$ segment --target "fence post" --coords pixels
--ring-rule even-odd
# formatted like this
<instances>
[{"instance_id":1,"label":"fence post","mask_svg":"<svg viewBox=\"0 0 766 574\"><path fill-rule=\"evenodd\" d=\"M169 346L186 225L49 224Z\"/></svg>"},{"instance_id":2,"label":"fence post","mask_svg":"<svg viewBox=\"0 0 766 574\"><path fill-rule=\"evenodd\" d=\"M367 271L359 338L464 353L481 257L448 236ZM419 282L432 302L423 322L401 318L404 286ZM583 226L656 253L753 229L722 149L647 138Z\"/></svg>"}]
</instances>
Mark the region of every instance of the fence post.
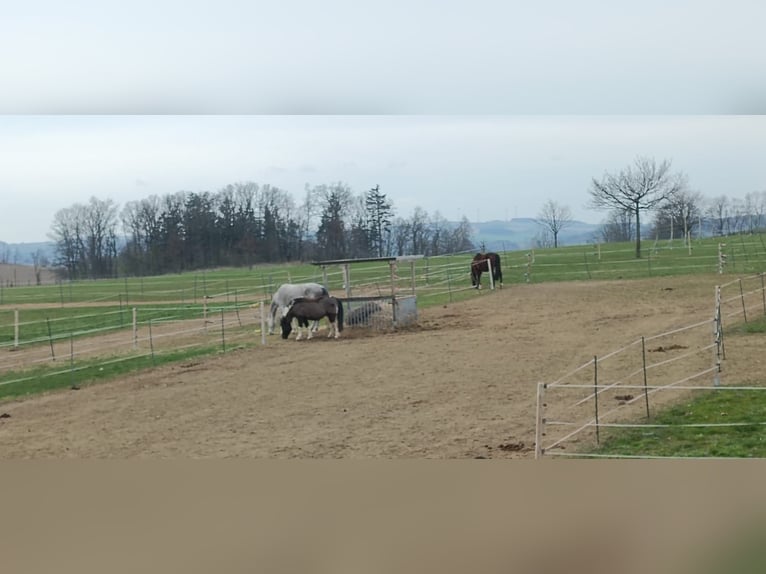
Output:
<instances>
[{"instance_id":1,"label":"fence post","mask_svg":"<svg viewBox=\"0 0 766 574\"><path fill-rule=\"evenodd\" d=\"M224 315L224 310L225 309L221 308L221 330L222 348L222 352L224 353L226 352L225 341L225 331L224 322L225 324Z\"/></svg>"},{"instance_id":2,"label":"fence post","mask_svg":"<svg viewBox=\"0 0 766 574\"><path fill-rule=\"evenodd\" d=\"M133 350L137 349L138 332L137 329L137 309L135 306L132 310L132 320L133 342Z\"/></svg>"},{"instance_id":3,"label":"fence post","mask_svg":"<svg viewBox=\"0 0 766 574\"><path fill-rule=\"evenodd\" d=\"M716 301L713 323L714 351L714 356L713 357L716 370L713 382L714 386L716 387L720 385L721 358L722 346L721 311L720 306L720 286L716 286L715 297L715 303Z\"/></svg>"},{"instance_id":4,"label":"fence post","mask_svg":"<svg viewBox=\"0 0 766 574\"><path fill-rule=\"evenodd\" d=\"M600 444L599 420L598 409L598 377L597 356L594 355L594 388L595 410L595 418L596 434L597 444Z\"/></svg>"},{"instance_id":5,"label":"fence post","mask_svg":"<svg viewBox=\"0 0 766 574\"><path fill-rule=\"evenodd\" d=\"M544 453L542 446L543 426L545 422L542 412L542 408L545 406L544 402L544 390L546 387L546 383L538 383L537 390L536 417L536 427L535 450L535 459L537 460L541 458Z\"/></svg>"},{"instance_id":6,"label":"fence post","mask_svg":"<svg viewBox=\"0 0 766 574\"><path fill-rule=\"evenodd\" d=\"M528 252L526 255L527 261L526 266L525 279L528 284L530 282L531 270L532 261L531 260L531 254Z\"/></svg>"},{"instance_id":7,"label":"fence post","mask_svg":"<svg viewBox=\"0 0 766 574\"><path fill-rule=\"evenodd\" d=\"M351 284L350 271L349 264L343 264L342 269L343 273L344 287L347 299L351 297Z\"/></svg>"},{"instance_id":8,"label":"fence post","mask_svg":"<svg viewBox=\"0 0 766 574\"><path fill-rule=\"evenodd\" d=\"M155 360L154 348L153 344L152 325L152 321L151 317L148 321L149 336L150 346L151 357L152 361L152 365L154 366L156 365Z\"/></svg>"},{"instance_id":9,"label":"fence post","mask_svg":"<svg viewBox=\"0 0 766 574\"><path fill-rule=\"evenodd\" d=\"M746 307L744 297L742 282L742 280L740 277L739 281L739 285L741 297L741 301L743 310L744 320L746 324L749 321L747 320Z\"/></svg>"},{"instance_id":10,"label":"fence post","mask_svg":"<svg viewBox=\"0 0 766 574\"><path fill-rule=\"evenodd\" d=\"M488 258L487 261L489 280L491 290L494 290L494 285L492 269L492 264L491 259Z\"/></svg>"},{"instance_id":11,"label":"fence post","mask_svg":"<svg viewBox=\"0 0 766 574\"><path fill-rule=\"evenodd\" d=\"M50 320L47 316L46 318L47 328L48 333L52 359L53 360L55 361L55 354L53 342L52 337L52 332L50 324Z\"/></svg>"},{"instance_id":12,"label":"fence post","mask_svg":"<svg viewBox=\"0 0 766 574\"><path fill-rule=\"evenodd\" d=\"M395 329L396 327L396 323L397 319L396 314L396 284L397 274L396 276L397 266L396 261L390 261L389 264L390 268L391 290L392 314L392 323Z\"/></svg>"},{"instance_id":13,"label":"fence post","mask_svg":"<svg viewBox=\"0 0 766 574\"><path fill-rule=\"evenodd\" d=\"M73 339L73 334L74 333L70 332L70 389L75 390L79 390L79 387L75 384L74 377L74 362Z\"/></svg>"},{"instance_id":14,"label":"fence post","mask_svg":"<svg viewBox=\"0 0 766 574\"><path fill-rule=\"evenodd\" d=\"M586 272L588 276L588 279L592 279L591 273L590 272L588 263L587 250L583 253L584 257L584 261Z\"/></svg>"},{"instance_id":15,"label":"fence post","mask_svg":"<svg viewBox=\"0 0 766 574\"><path fill-rule=\"evenodd\" d=\"M14 313L14 350L17 350L19 347L19 310L15 308Z\"/></svg>"},{"instance_id":16,"label":"fence post","mask_svg":"<svg viewBox=\"0 0 766 574\"><path fill-rule=\"evenodd\" d=\"M762 295L763 305L764 315L766 315L766 289L764 289L764 273L763 271L760 275L761 285Z\"/></svg>"},{"instance_id":17,"label":"fence post","mask_svg":"<svg viewBox=\"0 0 766 574\"><path fill-rule=\"evenodd\" d=\"M260 315L260 319L261 339L262 345L266 345L266 337L265 322L264 305L263 301L259 301Z\"/></svg>"},{"instance_id":18,"label":"fence post","mask_svg":"<svg viewBox=\"0 0 766 574\"><path fill-rule=\"evenodd\" d=\"M643 336L641 337L642 347L642 353L643 375L644 390L646 407L646 412L647 420L651 419L650 418L649 403L648 396L647 375L646 358L645 337Z\"/></svg>"},{"instance_id":19,"label":"fence post","mask_svg":"<svg viewBox=\"0 0 766 574\"><path fill-rule=\"evenodd\" d=\"M722 249L727 244L723 243L718 243L718 270L719 274L723 274L723 269L726 263L727 255L723 253Z\"/></svg>"}]
</instances>

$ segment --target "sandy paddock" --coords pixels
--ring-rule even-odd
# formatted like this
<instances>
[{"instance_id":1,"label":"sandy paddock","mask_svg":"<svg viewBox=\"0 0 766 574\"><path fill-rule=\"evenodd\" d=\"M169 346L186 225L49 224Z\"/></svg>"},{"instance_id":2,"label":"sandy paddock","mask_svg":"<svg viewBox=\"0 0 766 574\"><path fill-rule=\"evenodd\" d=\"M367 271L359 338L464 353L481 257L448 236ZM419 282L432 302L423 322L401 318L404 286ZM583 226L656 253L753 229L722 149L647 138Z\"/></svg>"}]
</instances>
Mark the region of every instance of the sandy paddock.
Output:
<instances>
[{"instance_id":1,"label":"sandy paddock","mask_svg":"<svg viewBox=\"0 0 766 574\"><path fill-rule=\"evenodd\" d=\"M509 285L497 292L477 292L472 300L421 310L418 325L395 333L374 334L358 329L347 329L340 340L285 341L277 336L269 336L267 345L144 372L112 382L1 403L0 438L0 458L134 457L358 458L528 458L534 455L536 382L554 380L598 353L606 353L642 335L648 336L712 317L717 275L628 281ZM742 337L728 341L724 383L750 381L764 370L763 337Z\"/></svg>"}]
</instances>

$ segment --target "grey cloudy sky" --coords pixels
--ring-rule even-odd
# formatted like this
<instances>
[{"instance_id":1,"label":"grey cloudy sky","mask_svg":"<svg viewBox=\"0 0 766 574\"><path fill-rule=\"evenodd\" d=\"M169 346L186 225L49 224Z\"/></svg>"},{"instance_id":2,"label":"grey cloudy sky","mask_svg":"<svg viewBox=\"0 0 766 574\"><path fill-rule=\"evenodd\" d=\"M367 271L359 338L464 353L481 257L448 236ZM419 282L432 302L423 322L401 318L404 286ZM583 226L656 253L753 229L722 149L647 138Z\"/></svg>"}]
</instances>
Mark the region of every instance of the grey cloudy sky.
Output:
<instances>
[{"instance_id":1,"label":"grey cloudy sky","mask_svg":"<svg viewBox=\"0 0 766 574\"><path fill-rule=\"evenodd\" d=\"M31 0L5 5L0 23L0 199L0 239L11 242L44 240L56 210L95 196L119 202L181 190L214 191L231 182L249 180L279 186L300 197L304 186L343 181L359 193L378 183L405 216L417 205L450 218L485 219L535 215L546 198L569 205L578 219L597 222L602 215L584 209L589 178L623 167L639 154L672 159L675 168L688 174L691 186L706 195L739 195L766 188L762 161L766 139L766 112L766 49L761 27L766 11L762 2L741 0L684 2L648 0L630 5L602 0L530 2L490 0L365 3L345 0L274 2L231 0L100 1L76 0L65 3Z\"/></svg>"}]
</instances>

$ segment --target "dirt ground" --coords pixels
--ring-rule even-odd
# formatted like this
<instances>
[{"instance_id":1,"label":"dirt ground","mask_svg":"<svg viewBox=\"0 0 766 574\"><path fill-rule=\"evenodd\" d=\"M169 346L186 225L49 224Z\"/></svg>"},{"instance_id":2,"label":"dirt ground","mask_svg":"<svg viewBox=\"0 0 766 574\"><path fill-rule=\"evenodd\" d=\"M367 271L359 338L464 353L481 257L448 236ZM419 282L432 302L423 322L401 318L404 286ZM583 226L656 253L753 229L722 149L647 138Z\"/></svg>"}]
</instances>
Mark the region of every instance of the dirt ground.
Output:
<instances>
[{"instance_id":1,"label":"dirt ground","mask_svg":"<svg viewBox=\"0 0 766 574\"><path fill-rule=\"evenodd\" d=\"M33 265L23 265L0 263L0 283L4 286L27 286L36 284L37 279ZM42 268L40 271L40 280L41 284L48 284L55 283L56 279L55 273L49 268Z\"/></svg>"},{"instance_id":2,"label":"dirt ground","mask_svg":"<svg viewBox=\"0 0 766 574\"><path fill-rule=\"evenodd\" d=\"M265 346L156 369L109 382L0 404L0 430L0 458L354 458L532 458L534 453L537 382L552 381L599 353L607 353L643 335L649 336L713 317L715 275L630 281L511 285L494 293L481 291L468 301L420 310L418 326L392 333L376 334L349 328L338 341L320 337L300 342L271 336ZM762 335L727 340L724 384L750 381L765 371Z\"/></svg>"}]
</instances>

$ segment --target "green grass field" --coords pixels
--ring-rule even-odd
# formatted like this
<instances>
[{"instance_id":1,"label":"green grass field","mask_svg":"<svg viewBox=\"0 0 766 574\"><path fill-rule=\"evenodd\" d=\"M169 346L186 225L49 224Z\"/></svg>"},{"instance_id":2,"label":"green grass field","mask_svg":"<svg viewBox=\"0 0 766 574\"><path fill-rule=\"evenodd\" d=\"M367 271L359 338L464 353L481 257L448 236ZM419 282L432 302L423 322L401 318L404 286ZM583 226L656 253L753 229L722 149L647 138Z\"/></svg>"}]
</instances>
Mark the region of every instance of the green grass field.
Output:
<instances>
[{"instance_id":1,"label":"green grass field","mask_svg":"<svg viewBox=\"0 0 766 574\"><path fill-rule=\"evenodd\" d=\"M762 458L766 456L766 380L753 381L753 386L764 386L763 390L728 390L723 387L697 391L692 399L663 410L648 423L667 426L606 430L602 443L594 454L603 456L680 457L721 457ZM762 317L744 324L739 324L728 330L727 337L741 337L766 333L766 318ZM709 424L721 426L695 426L702 424Z\"/></svg>"},{"instance_id":2,"label":"green grass field","mask_svg":"<svg viewBox=\"0 0 766 574\"><path fill-rule=\"evenodd\" d=\"M125 306L149 303L200 304L205 297L218 303L267 298L278 285L287 282L324 282L331 291L341 291L345 279L338 265L323 267L310 264L285 264L184 273L153 277L133 277L110 280L78 281L49 285L0 289L0 309L11 310L14 306L32 304L64 307L73 303ZM691 250L680 241L643 241L641 259L635 259L633 243L573 246L534 250L502 252L504 283L540 282L599 279L603 280L717 272L719 268L719 237L692 241ZM470 286L469 268L471 253L416 259L413 265L417 290L441 288L445 292ZM763 234L725 238L722 251L726 258L724 274L745 274L762 272L766 266L766 238ZM354 263L350 269L352 286L390 292L391 274L387 262ZM397 265L395 283L401 290L411 286L413 273L408 261Z\"/></svg>"}]
</instances>

